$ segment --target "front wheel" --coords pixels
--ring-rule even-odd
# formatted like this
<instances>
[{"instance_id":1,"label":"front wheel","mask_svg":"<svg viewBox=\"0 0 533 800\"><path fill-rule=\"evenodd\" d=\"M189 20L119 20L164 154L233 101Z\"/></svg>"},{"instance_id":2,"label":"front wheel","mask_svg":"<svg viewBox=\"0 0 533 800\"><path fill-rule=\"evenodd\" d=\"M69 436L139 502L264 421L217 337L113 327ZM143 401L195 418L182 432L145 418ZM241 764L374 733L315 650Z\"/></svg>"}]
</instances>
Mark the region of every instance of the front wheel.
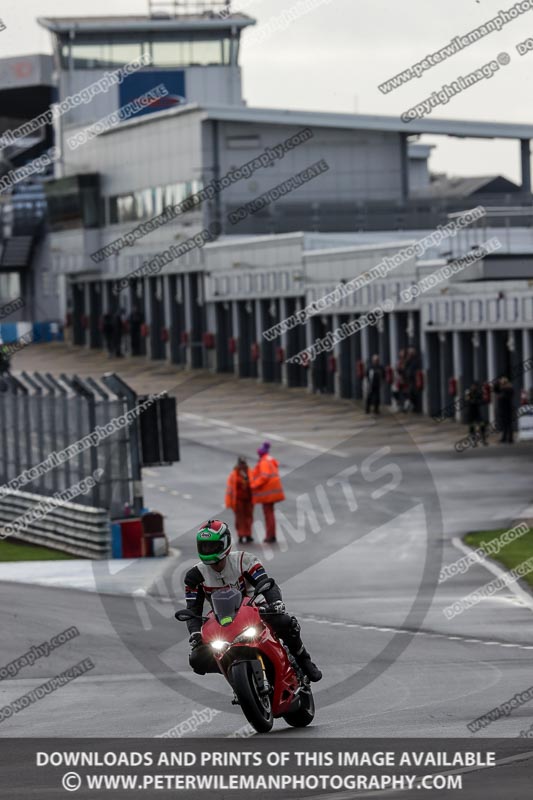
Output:
<instances>
[{"instance_id":1,"label":"front wheel","mask_svg":"<svg viewBox=\"0 0 533 800\"><path fill-rule=\"evenodd\" d=\"M315 714L315 705L311 689L310 687L301 692L299 696L300 700L300 708L292 712L283 715L283 717L288 724L294 727L304 727L308 725L313 721Z\"/></svg>"},{"instance_id":2,"label":"front wheel","mask_svg":"<svg viewBox=\"0 0 533 800\"><path fill-rule=\"evenodd\" d=\"M260 695L250 662L243 661L233 665L231 669L231 682L244 715L250 724L260 733L265 733L270 731L273 725L273 716L271 703L269 695Z\"/></svg>"}]
</instances>

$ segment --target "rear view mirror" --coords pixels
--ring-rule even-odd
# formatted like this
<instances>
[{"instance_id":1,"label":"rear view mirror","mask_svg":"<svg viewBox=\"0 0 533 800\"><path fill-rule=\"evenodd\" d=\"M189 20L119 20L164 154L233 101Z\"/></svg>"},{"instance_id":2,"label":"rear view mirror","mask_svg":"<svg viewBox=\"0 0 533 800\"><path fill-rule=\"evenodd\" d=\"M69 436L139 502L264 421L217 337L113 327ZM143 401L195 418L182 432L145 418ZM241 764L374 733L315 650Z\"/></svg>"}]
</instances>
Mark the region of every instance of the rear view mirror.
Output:
<instances>
[{"instance_id":1,"label":"rear view mirror","mask_svg":"<svg viewBox=\"0 0 533 800\"><path fill-rule=\"evenodd\" d=\"M174 617L179 621L184 622L189 621L193 619L197 619L202 617L199 617L191 611L187 609L181 609L176 611Z\"/></svg>"},{"instance_id":2,"label":"rear view mirror","mask_svg":"<svg viewBox=\"0 0 533 800\"><path fill-rule=\"evenodd\" d=\"M272 578L265 578L256 586L252 597L252 601L256 599L258 595L262 594L266 591L268 591L273 588L275 584L275 580Z\"/></svg>"}]
</instances>

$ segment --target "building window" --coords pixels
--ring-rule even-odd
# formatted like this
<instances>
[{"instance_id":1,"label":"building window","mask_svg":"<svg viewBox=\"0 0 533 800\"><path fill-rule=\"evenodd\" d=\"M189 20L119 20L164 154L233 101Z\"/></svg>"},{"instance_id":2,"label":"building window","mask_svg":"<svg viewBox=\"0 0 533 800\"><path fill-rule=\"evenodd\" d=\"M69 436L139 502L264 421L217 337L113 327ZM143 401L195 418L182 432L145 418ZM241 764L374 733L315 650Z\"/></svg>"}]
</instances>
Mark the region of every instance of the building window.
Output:
<instances>
[{"instance_id":1,"label":"building window","mask_svg":"<svg viewBox=\"0 0 533 800\"><path fill-rule=\"evenodd\" d=\"M153 42L152 49L152 57L153 65L164 68L184 66L187 62L187 43L182 41L174 42L162 41L160 42Z\"/></svg>"},{"instance_id":2,"label":"building window","mask_svg":"<svg viewBox=\"0 0 533 800\"><path fill-rule=\"evenodd\" d=\"M119 222L134 221L139 218L136 214L137 205L135 201L135 197L132 193L128 195L124 195L117 198L117 213Z\"/></svg>"},{"instance_id":3,"label":"building window","mask_svg":"<svg viewBox=\"0 0 533 800\"><path fill-rule=\"evenodd\" d=\"M483 318L483 305L482 301L478 300L471 300L469 306L470 304L469 314L471 323L481 323Z\"/></svg>"},{"instance_id":4,"label":"building window","mask_svg":"<svg viewBox=\"0 0 533 800\"><path fill-rule=\"evenodd\" d=\"M490 299L487 303L487 322L492 324L498 322L500 317L500 304L498 299Z\"/></svg>"},{"instance_id":5,"label":"building window","mask_svg":"<svg viewBox=\"0 0 533 800\"><path fill-rule=\"evenodd\" d=\"M189 34L186 39L181 35L158 34L148 35L144 33L137 36L129 35L115 35L102 39L102 34L93 36L87 35L76 37L72 43L64 40L60 52L62 69L69 69L71 61L74 69L96 69L120 67L136 59L144 53L151 54L151 65L163 68L171 68L191 66L226 65L231 64L231 39L227 37Z\"/></svg>"},{"instance_id":6,"label":"building window","mask_svg":"<svg viewBox=\"0 0 533 800\"><path fill-rule=\"evenodd\" d=\"M436 320L437 324L445 325L449 323L449 305L448 301L436 301Z\"/></svg>"},{"instance_id":7,"label":"building window","mask_svg":"<svg viewBox=\"0 0 533 800\"><path fill-rule=\"evenodd\" d=\"M109 224L116 224L119 222L118 211L118 197L109 197L108 200L108 218L107 216L106 221L108 220Z\"/></svg>"},{"instance_id":8,"label":"building window","mask_svg":"<svg viewBox=\"0 0 533 800\"><path fill-rule=\"evenodd\" d=\"M20 297L21 293L20 276L18 272L4 272L0 274L0 296L4 300L8 301Z\"/></svg>"},{"instance_id":9,"label":"building window","mask_svg":"<svg viewBox=\"0 0 533 800\"><path fill-rule=\"evenodd\" d=\"M164 206L164 187L156 187L153 191L154 213L156 216L162 213Z\"/></svg>"},{"instance_id":10,"label":"building window","mask_svg":"<svg viewBox=\"0 0 533 800\"><path fill-rule=\"evenodd\" d=\"M141 41L129 43L121 43L109 41L105 42L81 43L74 42L71 47L72 64L74 69L94 69L120 67L138 58L142 53L142 45ZM62 66L67 69L70 65L70 44L64 44L61 49Z\"/></svg>"},{"instance_id":11,"label":"building window","mask_svg":"<svg viewBox=\"0 0 533 800\"><path fill-rule=\"evenodd\" d=\"M154 200L153 193L156 190L149 189L145 189L134 193L135 201L136 219L141 219L148 218L154 215Z\"/></svg>"},{"instance_id":12,"label":"building window","mask_svg":"<svg viewBox=\"0 0 533 800\"><path fill-rule=\"evenodd\" d=\"M96 228L101 226L103 205L101 201L100 186L100 178L97 173L75 175L48 181L44 186L47 200L49 221L51 230L56 231L78 228Z\"/></svg>"},{"instance_id":13,"label":"building window","mask_svg":"<svg viewBox=\"0 0 533 800\"><path fill-rule=\"evenodd\" d=\"M533 320L533 297L528 297L523 299L522 318L525 320Z\"/></svg>"},{"instance_id":14,"label":"building window","mask_svg":"<svg viewBox=\"0 0 533 800\"><path fill-rule=\"evenodd\" d=\"M134 192L122 195L118 195L108 198L109 208L109 224L116 224L147 219L162 213L165 207L178 205L191 195L200 191L203 185L198 179L190 181L138 190ZM192 210L201 206L194 206Z\"/></svg>"},{"instance_id":15,"label":"building window","mask_svg":"<svg viewBox=\"0 0 533 800\"><path fill-rule=\"evenodd\" d=\"M454 324L459 325L464 324L465 320L465 306L464 301L455 301L453 304L453 320Z\"/></svg>"},{"instance_id":16,"label":"building window","mask_svg":"<svg viewBox=\"0 0 533 800\"><path fill-rule=\"evenodd\" d=\"M507 322L518 322L519 318L519 303L518 298L511 298L506 300L505 305L505 318Z\"/></svg>"}]
</instances>

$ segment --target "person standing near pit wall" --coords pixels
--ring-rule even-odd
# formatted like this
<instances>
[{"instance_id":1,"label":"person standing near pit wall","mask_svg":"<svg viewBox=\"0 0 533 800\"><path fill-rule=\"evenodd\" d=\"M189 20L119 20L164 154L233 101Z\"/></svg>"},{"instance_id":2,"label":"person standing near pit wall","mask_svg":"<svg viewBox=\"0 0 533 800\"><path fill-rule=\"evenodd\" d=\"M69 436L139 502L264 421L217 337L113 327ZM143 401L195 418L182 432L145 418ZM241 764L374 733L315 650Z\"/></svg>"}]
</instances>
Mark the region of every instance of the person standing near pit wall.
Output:
<instances>
[{"instance_id":1,"label":"person standing near pit wall","mask_svg":"<svg viewBox=\"0 0 533 800\"><path fill-rule=\"evenodd\" d=\"M134 306L128 320L129 326L131 353L132 356L141 356L141 328L144 321L144 317L138 306Z\"/></svg>"},{"instance_id":2,"label":"person standing near pit wall","mask_svg":"<svg viewBox=\"0 0 533 800\"><path fill-rule=\"evenodd\" d=\"M368 383L365 412L369 415L372 406L376 415L380 413L381 385L382 385L383 369L381 365L379 355L376 354L372 356L371 364L367 371L367 377Z\"/></svg>"},{"instance_id":3,"label":"person standing near pit wall","mask_svg":"<svg viewBox=\"0 0 533 800\"><path fill-rule=\"evenodd\" d=\"M498 427L501 433L500 443L506 443L513 444L514 405L514 389L508 378L504 376L498 380L494 386L494 391L496 396L497 420Z\"/></svg>"},{"instance_id":4,"label":"person standing near pit wall","mask_svg":"<svg viewBox=\"0 0 533 800\"><path fill-rule=\"evenodd\" d=\"M486 424L483 416L482 407L484 402L482 389L477 381L473 381L469 389L465 393L466 422L469 426L469 433L472 442L472 446L476 447L479 440L486 446L488 442L486 435Z\"/></svg>"},{"instance_id":5,"label":"person standing near pit wall","mask_svg":"<svg viewBox=\"0 0 533 800\"><path fill-rule=\"evenodd\" d=\"M252 472L252 501L254 505L259 504L263 505L266 533L265 543L272 543L276 541L276 528L274 508L274 504L286 500L279 474L279 462L269 454L270 448L270 442L264 442L257 452L260 459Z\"/></svg>"},{"instance_id":6,"label":"person standing near pit wall","mask_svg":"<svg viewBox=\"0 0 533 800\"><path fill-rule=\"evenodd\" d=\"M235 515L235 526L239 539L239 544L245 544L253 541L252 534L253 510L251 484L252 474L244 457L240 456L234 468L228 477L225 500L225 506L232 509Z\"/></svg>"}]
</instances>

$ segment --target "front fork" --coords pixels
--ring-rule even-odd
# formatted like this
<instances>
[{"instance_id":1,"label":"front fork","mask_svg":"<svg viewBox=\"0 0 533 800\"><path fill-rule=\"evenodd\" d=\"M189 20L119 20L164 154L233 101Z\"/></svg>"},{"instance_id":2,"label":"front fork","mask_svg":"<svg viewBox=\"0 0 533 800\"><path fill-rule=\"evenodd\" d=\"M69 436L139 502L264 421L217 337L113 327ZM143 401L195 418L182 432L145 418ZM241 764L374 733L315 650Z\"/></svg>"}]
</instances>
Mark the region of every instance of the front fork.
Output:
<instances>
[{"instance_id":1,"label":"front fork","mask_svg":"<svg viewBox=\"0 0 533 800\"><path fill-rule=\"evenodd\" d=\"M267 695L270 693L271 689L270 685L268 681L266 670L263 658L259 652L256 657L260 664L262 673L262 678L263 688L259 690L261 694Z\"/></svg>"},{"instance_id":2,"label":"front fork","mask_svg":"<svg viewBox=\"0 0 533 800\"><path fill-rule=\"evenodd\" d=\"M250 662L259 694L263 697L267 697L271 693L272 689L268 680L264 661L261 654L258 652L255 659L246 659ZM235 692L231 679L231 666L228 672L228 681L232 687L233 693L232 705L240 705Z\"/></svg>"}]
</instances>

